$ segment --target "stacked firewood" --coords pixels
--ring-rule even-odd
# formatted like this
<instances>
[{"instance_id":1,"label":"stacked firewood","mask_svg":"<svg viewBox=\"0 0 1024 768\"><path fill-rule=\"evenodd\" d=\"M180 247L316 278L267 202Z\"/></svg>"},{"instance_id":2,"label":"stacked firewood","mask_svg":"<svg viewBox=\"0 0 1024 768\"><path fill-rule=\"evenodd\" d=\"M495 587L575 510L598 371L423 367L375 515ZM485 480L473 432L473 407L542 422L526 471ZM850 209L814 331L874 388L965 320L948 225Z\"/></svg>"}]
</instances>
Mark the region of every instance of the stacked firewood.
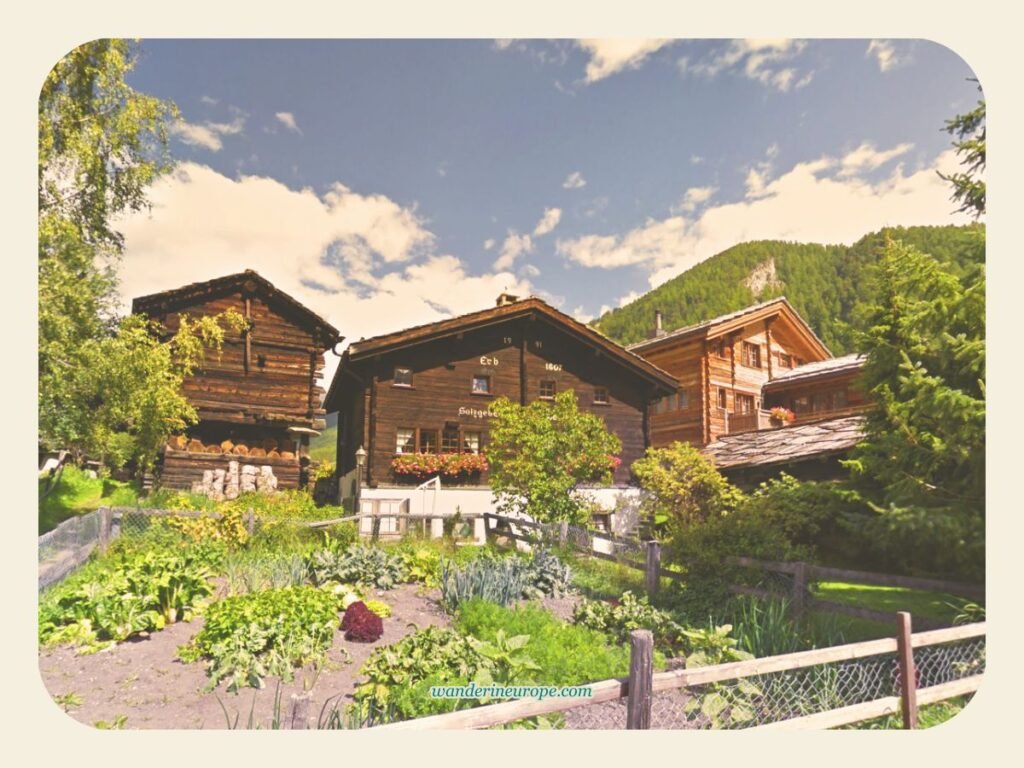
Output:
<instances>
[{"instance_id":1,"label":"stacked firewood","mask_svg":"<svg viewBox=\"0 0 1024 768\"><path fill-rule=\"evenodd\" d=\"M178 435L171 438L168 442L168 449L198 453L223 454L240 456L291 459L295 459L295 453L290 450L281 450L283 445L273 438L268 438L257 444L225 440L218 444L205 444L198 438L188 438L183 435Z\"/></svg>"}]
</instances>

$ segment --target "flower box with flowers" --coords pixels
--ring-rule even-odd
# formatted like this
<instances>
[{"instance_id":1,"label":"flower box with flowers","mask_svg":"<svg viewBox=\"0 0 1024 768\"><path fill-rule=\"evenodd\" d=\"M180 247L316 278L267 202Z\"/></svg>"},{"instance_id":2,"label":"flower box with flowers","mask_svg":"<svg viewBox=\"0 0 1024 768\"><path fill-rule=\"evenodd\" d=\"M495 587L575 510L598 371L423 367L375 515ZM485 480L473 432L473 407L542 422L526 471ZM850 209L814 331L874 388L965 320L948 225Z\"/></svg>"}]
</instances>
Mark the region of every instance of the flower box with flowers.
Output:
<instances>
[{"instance_id":1,"label":"flower box with flowers","mask_svg":"<svg viewBox=\"0 0 1024 768\"><path fill-rule=\"evenodd\" d=\"M422 481L435 476L440 476L452 481L464 481L478 476L489 467L483 455L467 453L459 454L412 453L398 455L391 461L391 467L396 477Z\"/></svg>"},{"instance_id":2,"label":"flower box with flowers","mask_svg":"<svg viewBox=\"0 0 1024 768\"><path fill-rule=\"evenodd\" d=\"M769 419L772 425L776 427L780 427L795 421L796 416L794 412L784 407L773 407L769 412Z\"/></svg>"}]
</instances>

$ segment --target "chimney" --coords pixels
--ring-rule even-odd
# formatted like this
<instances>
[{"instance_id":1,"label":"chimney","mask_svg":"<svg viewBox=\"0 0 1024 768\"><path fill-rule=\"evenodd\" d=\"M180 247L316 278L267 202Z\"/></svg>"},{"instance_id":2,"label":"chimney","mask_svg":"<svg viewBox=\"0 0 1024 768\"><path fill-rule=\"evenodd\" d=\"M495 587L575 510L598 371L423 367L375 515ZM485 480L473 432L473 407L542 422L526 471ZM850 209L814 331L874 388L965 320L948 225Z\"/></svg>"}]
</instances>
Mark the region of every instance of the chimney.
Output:
<instances>
[{"instance_id":1,"label":"chimney","mask_svg":"<svg viewBox=\"0 0 1024 768\"><path fill-rule=\"evenodd\" d=\"M517 302L520 298L517 296L507 292L503 292L498 296L496 304L497 307L502 307Z\"/></svg>"},{"instance_id":2,"label":"chimney","mask_svg":"<svg viewBox=\"0 0 1024 768\"><path fill-rule=\"evenodd\" d=\"M663 317L660 309L655 309L655 327L653 337L655 338L663 336L667 333L663 328Z\"/></svg>"}]
</instances>

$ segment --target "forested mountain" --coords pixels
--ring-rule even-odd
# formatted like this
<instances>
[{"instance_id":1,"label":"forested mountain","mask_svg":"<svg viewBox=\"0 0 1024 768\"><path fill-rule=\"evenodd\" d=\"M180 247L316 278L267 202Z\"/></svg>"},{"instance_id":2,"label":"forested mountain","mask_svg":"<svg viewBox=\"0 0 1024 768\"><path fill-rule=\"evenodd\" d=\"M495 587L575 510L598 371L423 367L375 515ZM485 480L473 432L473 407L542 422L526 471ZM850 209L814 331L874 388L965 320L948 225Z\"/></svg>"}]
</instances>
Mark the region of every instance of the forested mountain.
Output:
<instances>
[{"instance_id":1,"label":"forested mountain","mask_svg":"<svg viewBox=\"0 0 1024 768\"><path fill-rule=\"evenodd\" d=\"M806 244L777 241L756 241L739 244L704 261L620 309L613 310L593 322L594 327L619 343L629 344L651 336L656 308L662 311L665 330L680 328L763 301L784 295L836 356L851 350L851 328L857 327L858 308L870 302L874 284L870 269L878 260L879 250L887 237L913 246L941 261L961 278L984 262L984 224L961 226L889 228L867 235L851 246Z\"/></svg>"}]
</instances>

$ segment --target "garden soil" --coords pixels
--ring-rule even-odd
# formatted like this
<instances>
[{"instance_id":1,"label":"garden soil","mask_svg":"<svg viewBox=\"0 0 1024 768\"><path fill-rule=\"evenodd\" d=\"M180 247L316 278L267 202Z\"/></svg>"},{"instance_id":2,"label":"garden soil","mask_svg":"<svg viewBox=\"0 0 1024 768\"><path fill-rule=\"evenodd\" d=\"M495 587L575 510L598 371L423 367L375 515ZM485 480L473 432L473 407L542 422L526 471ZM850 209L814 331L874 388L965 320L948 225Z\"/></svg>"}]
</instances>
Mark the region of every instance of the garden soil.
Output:
<instances>
[{"instance_id":1,"label":"garden soil","mask_svg":"<svg viewBox=\"0 0 1024 768\"><path fill-rule=\"evenodd\" d=\"M177 658L176 649L189 641L202 625L201 617L193 621L174 624L145 638L130 640L93 655L78 655L70 648L45 649L38 660L44 684L54 698L74 694L81 698L79 706L68 706L67 715L84 724L115 723L120 716L125 716L124 729L209 729L273 727L278 678L268 678L263 689L244 688L238 693L227 693L225 683L212 692L204 692L208 681L203 662L187 664ZM294 727L316 727L322 711L329 711L336 703L339 713L351 702L362 665L375 648L394 643L417 629L432 625L449 626L449 620L439 606L439 590L423 591L419 585L405 585L372 596L385 601L392 609L392 616L383 619L384 635L375 643L346 642L342 632L336 632L328 664L317 673L313 668L297 669L294 681L280 684L280 727L293 727L291 721L296 702L302 722ZM306 705L292 696L302 697L304 687L310 691Z\"/></svg>"}]
</instances>

